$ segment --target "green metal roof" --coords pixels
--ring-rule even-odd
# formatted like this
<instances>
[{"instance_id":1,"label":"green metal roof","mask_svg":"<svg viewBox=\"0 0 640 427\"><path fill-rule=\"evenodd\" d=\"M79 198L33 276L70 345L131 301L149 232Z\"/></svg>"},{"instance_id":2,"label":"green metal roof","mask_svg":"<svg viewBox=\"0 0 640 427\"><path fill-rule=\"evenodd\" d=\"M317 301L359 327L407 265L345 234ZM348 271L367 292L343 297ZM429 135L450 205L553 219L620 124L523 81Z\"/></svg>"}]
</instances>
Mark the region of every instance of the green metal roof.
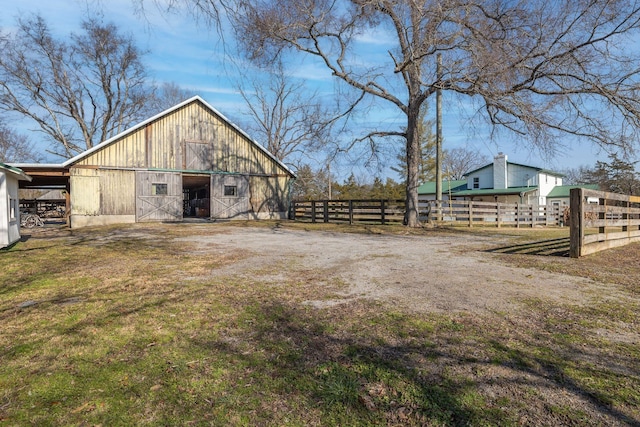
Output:
<instances>
[{"instance_id":1,"label":"green metal roof","mask_svg":"<svg viewBox=\"0 0 640 427\"><path fill-rule=\"evenodd\" d=\"M467 184L467 180L460 180L446 181L446 180L442 182L442 189L443 193L456 192L462 190L466 190ZM418 187L418 194L436 194L436 181L431 181L425 183Z\"/></svg>"},{"instance_id":2,"label":"green metal roof","mask_svg":"<svg viewBox=\"0 0 640 427\"><path fill-rule=\"evenodd\" d=\"M520 194L535 191L539 188L536 186L531 186L527 187L514 187L503 189L495 189L491 188L487 189L480 189L464 190L456 192L455 193L456 196L470 196L493 195L501 195Z\"/></svg>"},{"instance_id":3,"label":"green metal roof","mask_svg":"<svg viewBox=\"0 0 640 427\"><path fill-rule=\"evenodd\" d=\"M583 188L595 190L598 190L599 188L597 184L586 184L584 185L571 185L555 186L552 190L547 196L547 198L566 198L570 197L570 190L576 188Z\"/></svg>"},{"instance_id":4,"label":"green metal roof","mask_svg":"<svg viewBox=\"0 0 640 427\"><path fill-rule=\"evenodd\" d=\"M24 171L16 167L0 162L0 169L4 169L16 175L18 175L18 179L23 180L30 181L33 179L32 178L24 173Z\"/></svg>"}]
</instances>

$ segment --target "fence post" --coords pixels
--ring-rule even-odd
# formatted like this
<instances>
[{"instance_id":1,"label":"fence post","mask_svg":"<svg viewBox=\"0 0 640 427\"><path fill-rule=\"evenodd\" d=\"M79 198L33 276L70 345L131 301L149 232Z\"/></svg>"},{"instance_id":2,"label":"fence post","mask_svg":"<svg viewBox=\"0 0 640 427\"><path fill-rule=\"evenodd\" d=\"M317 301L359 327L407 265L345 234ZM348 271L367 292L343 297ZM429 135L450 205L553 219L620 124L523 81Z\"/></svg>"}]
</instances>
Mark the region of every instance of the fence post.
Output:
<instances>
[{"instance_id":1,"label":"fence post","mask_svg":"<svg viewBox=\"0 0 640 427\"><path fill-rule=\"evenodd\" d=\"M311 209L312 223L315 223L316 221L316 203L315 201L311 201Z\"/></svg>"},{"instance_id":2,"label":"fence post","mask_svg":"<svg viewBox=\"0 0 640 427\"><path fill-rule=\"evenodd\" d=\"M469 227L471 228L473 225L473 210L472 205L473 201L471 199L469 202L469 210L468 208L469 216Z\"/></svg>"},{"instance_id":3,"label":"fence post","mask_svg":"<svg viewBox=\"0 0 640 427\"><path fill-rule=\"evenodd\" d=\"M381 205L381 221L382 225L385 225L385 200L382 200L380 201Z\"/></svg>"},{"instance_id":4,"label":"fence post","mask_svg":"<svg viewBox=\"0 0 640 427\"><path fill-rule=\"evenodd\" d=\"M629 230L628 224L629 222L630 214L629 216L630 206L630 201L627 201L626 204L626 212L622 214L623 220L625 220L627 224L628 225L622 226L622 231L624 232L628 232Z\"/></svg>"},{"instance_id":5,"label":"fence post","mask_svg":"<svg viewBox=\"0 0 640 427\"><path fill-rule=\"evenodd\" d=\"M598 219L603 220L605 225L601 227L599 227L599 234L602 234L606 232L607 222L607 199L600 198L599 201L600 204L603 205L603 210L601 210L598 214Z\"/></svg>"},{"instance_id":6,"label":"fence post","mask_svg":"<svg viewBox=\"0 0 640 427\"><path fill-rule=\"evenodd\" d=\"M349 200L348 202L349 220L349 224L352 225L353 225L353 200Z\"/></svg>"},{"instance_id":7,"label":"fence post","mask_svg":"<svg viewBox=\"0 0 640 427\"><path fill-rule=\"evenodd\" d=\"M528 208L530 214L531 228L534 228L535 224L536 220L537 222L537 217L534 213L533 205L530 204Z\"/></svg>"},{"instance_id":8,"label":"fence post","mask_svg":"<svg viewBox=\"0 0 640 427\"><path fill-rule=\"evenodd\" d=\"M324 223L328 223L329 221L328 202L328 200L324 200L323 203L323 217Z\"/></svg>"},{"instance_id":9,"label":"fence post","mask_svg":"<svg viewBox=\"0 0 640 427\"><path fill-rule=\"evenodd\" d=\"M584 238L584 220L583 189L579 188L570 189L570 258L579 258L581 255Z\"/></svg>"},{"instance_id":10,"label":"fence post","mask_svg":"<svg viewBox=\"0 0 640 427\"><path fill-rule=\"evenodd\" d=\"M497 224L497 228L500 228L501 226L501 215L500 206L500 202L496 202L496 216L497 214L496 220Z\"/></svg>"}]
</instances>

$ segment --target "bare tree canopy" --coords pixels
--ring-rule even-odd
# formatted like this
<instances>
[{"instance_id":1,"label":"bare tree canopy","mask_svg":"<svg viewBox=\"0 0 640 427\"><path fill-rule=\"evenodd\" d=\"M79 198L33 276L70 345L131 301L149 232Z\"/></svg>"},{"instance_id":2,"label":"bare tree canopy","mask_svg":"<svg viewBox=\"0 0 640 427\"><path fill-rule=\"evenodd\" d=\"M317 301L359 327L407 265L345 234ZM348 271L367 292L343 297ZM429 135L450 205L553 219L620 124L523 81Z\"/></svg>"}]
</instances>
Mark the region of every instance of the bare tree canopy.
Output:
<instances>
[{"instance_id":1,"label":"bare tree canopy","mask_svg":"<svg viewBox=\"0 0 640 427\"><path fill-rule=\"evenodd\" d=\"M506 128L540 147L552 145L555 139L566 134L586 138L601 144L630 145L636 138L640 122L640 99L637 95L639 69L638 52L624 48L639 31L640 4L621 0L563 1L550 0L530 1L494 0L490 1L448 0L416 2L405 0L279 0L275 1L241 1L241 13L237 14L238 38L251 58L267 62L287 52L301 52L319 59L336 78L356 89L395 105L407 118L406 132L407 156L407 224L418 225L417 199L419 148L417 133L420 105L439 89L451 91L470 97L479 106L478 111L494 126ZM372 64L364 58L363 38L364 33L392 40L393 46L388 52L387 61ZM442 74L436 73L436 57L442 55Z\"/></svg>"},{"instance_id":2,"label":"bare tree canopy","mask_svg":"<svg viewBox=\"0 0 640 427\"><path fill-rule=\"evenodd\" d=\"M252 135L259 141L263 142L268 151L281 161L290 160L293 155L303 153L318 147L330 134L335 117L322 102L317 93L312 93L305 88L304 82L292 78L285 70L281 62L276 62L269 70L266 80L261 76L250 78L246 77L242 80L250 82L250 87L238 87L239 92L245 101L248 109L248 115L252 123L247 127Z\"/></svg>"},{"instance_id":3,"label":"bare tree canopy","mask_svg":"<svg viewBox=\"0 0 640 427\"><path fill-rule=\"evenodd\" d=\"M164 82L156 87L152 97L150 96L146 103L146 116L150 117L162 112L198 94L190 90L182 88L181 86L174 82Z\"/></svg>"},{"instance_id":4,"label":"bare tree canopy","mask_svg":"<svg viewBox=\"0 0 640 427\"><path fill-rule=\"evenodd\" d=\"M32 143L30 143L27 137L18 133L14 130L10 128L2 118L0 118L0 162L8 163L9 162L38 162L42 160L42 156L36 151Z\"/></svg>"},{"instance_id":5,"label":"bare tree canopy","mask_svg":"<svg viewBox=\"0 0 640 427\"><path fill-rule=\"evenodd\" d=\"M121 34L115 24L104 24L96 20L87 20L82 23L82 33L72 34L67 41L55 39L41 15L18 20L17 31L2 38L0 49L0 109L15 112L36 123L39 128L52 142L52 153L64 157L72 156L120 132L141 119L146 100L150 95L142 62L142 53L135 45L131 36Z\"/></svg>"},{"instance_id":6,"label":"bare tree canopy","mask_svg":"<svg viewBox=\"0 0 640 427\"><path fill-rule=\"evenodd\" d=\"M484 166L490 162L488 157L476 150L466 147L458 147L444 151L443 167L444 175L447 179L454 180L461 180L469 172L480 167Z\"/></svg>"}]
</instances>

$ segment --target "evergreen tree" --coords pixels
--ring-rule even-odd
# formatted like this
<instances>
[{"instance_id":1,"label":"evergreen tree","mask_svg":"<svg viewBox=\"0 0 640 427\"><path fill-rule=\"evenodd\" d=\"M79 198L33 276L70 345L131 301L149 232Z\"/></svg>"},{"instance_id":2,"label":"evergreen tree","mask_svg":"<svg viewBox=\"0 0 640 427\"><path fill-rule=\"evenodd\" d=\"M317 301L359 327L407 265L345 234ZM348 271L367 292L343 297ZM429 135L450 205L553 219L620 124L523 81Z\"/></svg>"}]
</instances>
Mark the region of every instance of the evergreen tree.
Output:
<instances>
[{"instance_id":1,"label":"evergreen tree","mask_svg":"<svg viewBox=\"0 0 640 427\"><path fill-rule=\"evenodd\" d=\"M420 144L420 159L418 167L418 181L421 183L434 180L436 176L436 137L432 131L433 125L433 121L427 119L428 108L426 103L422 105L418 119L418 126L417 130ZM406 146L404 146L401 152L397 157L398 162L397 166L390 168L395 172L405 181L407 174L407 165Z\"/></svg>"},{"instance_id":2,"label":"evergreen tree","mask_svg":"<svg viewBox=\"0 0 640 427\"><path fill-rule=\"evenodd\" d=\"M616 153L609 155L610 162L597 161L595 168L585 173L585 181L598 184L602 190L612 192L629 195L640 195L640 178L634 167L639 161L631 161L620 159Z\"/></svg>"}]
</instances>

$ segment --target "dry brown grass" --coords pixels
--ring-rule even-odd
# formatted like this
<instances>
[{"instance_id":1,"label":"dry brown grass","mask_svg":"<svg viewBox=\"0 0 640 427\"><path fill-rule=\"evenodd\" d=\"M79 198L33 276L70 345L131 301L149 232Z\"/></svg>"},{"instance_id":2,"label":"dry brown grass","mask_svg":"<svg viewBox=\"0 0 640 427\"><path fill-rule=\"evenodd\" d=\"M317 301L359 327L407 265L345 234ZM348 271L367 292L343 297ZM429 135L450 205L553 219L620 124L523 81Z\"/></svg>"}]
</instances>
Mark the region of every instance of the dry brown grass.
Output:
<instances>
[{"instance_id":1,"label":"dry brown grass","mask_svg":"<svg viewBox=\"0 0 640 427\"><path fill-rule=\"evenodd\" d=\"M279 282L263 280L268 271L232 271L234 266L251 259L249 252L222 250L214 244L205 247L172 238L230 232L230 227L250 227L246 224L220 225L151 224L120 227L39 232L0 255L0 423L8 425L573 425L632 425L640 423L640 368L638 281L638 245L575 260L555 256L500 254L506 263L585 276L610 284L626 299L607 299L587 307L530 299L522 309L488 313L414 313L385 303L355 299L319 310L303 303L308 300L335 299L343 284L315 286L320 272L296 266L295 273ZM501 236L492 249L525 244L535 235ZM399 230L361 228L358 232L375 233L404 232ZM267 223L259 226L300 227L292 224ZM285 260L273 268L285 271L290 264ZM428 239L430 230L416 231Z\"/></svg>"}]
</instances>

